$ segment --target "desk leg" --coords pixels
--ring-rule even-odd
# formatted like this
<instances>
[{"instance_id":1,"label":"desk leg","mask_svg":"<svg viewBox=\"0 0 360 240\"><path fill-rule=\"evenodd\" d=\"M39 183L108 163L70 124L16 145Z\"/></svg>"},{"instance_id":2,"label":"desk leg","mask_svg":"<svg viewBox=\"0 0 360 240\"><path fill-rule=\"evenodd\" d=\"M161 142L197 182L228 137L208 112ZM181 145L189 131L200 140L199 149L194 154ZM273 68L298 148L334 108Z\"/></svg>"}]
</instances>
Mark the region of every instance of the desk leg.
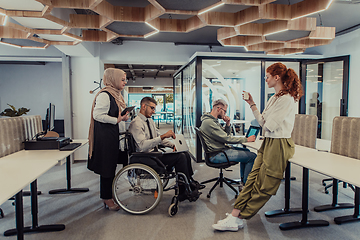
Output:
<instances>
[{"instance_id":1,"label":"desk leg","mask_svg":"<svg viewBox=\"0 0 360 240\"><path fill-rule=\"evenodd\" d=\"M308 211L308 207L309 187L309 169L307 168L303 168L303 176L302 197L302 220L297 222L282 223L279 226L281 230L287 230L301 228L311 227L324 226L328 226L329 224L330 223L324 220L308 220L307 215Z\"/></svg>"},{"instance_id":2,"label":"desk leg","mask_svg":"<svg viewBox=\"0 0 360 240\"><path fill-rule=\"evenodd\" d=\"M64 224L60 224L46 225L38 226L38 211L37 184L37 180L36 180L32 182L30 186L31 190L31 206L32 222L32 226L23 228L23 233L34 232L46 232L57 231L61 231L65 229L65 225ZM19 229L18 225L16 229L11 229L4 232L4 236L10 236L14 235L18 233L20 228ZM18 219L18 212L16 218ZM20 215L23 216L23 213ZM21 207L21 211L22 213L22 209ZM21 200L22 202L22 197ZM23 222L22 225L23 227Z\"/></svg>"},{"instance_id":3,"label":"desk leg","mask_svg":"<svg viewBox=\"0 0 360 240\"><path fill-rule=\"evenodd\" d=\"M338 217L334 218L334 220L336 224L340 224L350 222L359 221L360 219L359 211L360 197L360 191L359 187L355 187L355 204L354 213L355 214L346 216Z\"/></svg>"},{"instance_id":4,"label":"desk leg","mask_svg":"<svg viewBox=\"0 0 360 240\"><path fill-rule=\"evenodd\" d=\"M287 165L285 172L285 208L277 210L269 211L265 212L265 216L268 217L274 217L282 215L289 214L302 213L302 209L300 208L295 208L291 209L290 206L290 183L291 177L290 179L291 169L291 164L290 161Z\"/></svg>"},{"instance_id":5,"label":"desk leg","mask_svg":"<svg viewBox=\"0 0 360 240\"><path fill-rule=\"evenodd\" d=\"M71 188L71 162L70 157L69 155L66 159L66 168L67 184L67 188L65 189L61 189L51 190L50 189L49 194L58 194L71 193L82 192L86 192L90 190L87 188Z\"/></svg>"},{"instance_id":6,"label":"desk leg","mask_svg":"<svg viewBox=\"0 0 360 240\"><path fill-rule=\"evenodd\" d=\"M314 211L319 212L324 211L337 209L354 208L354 205L349 203L338 203L338 181L337 179L333 179L332 193L333 195L332 204L330 204L319 206L314 208Z\"/></svg>"},{"instance_id":7,"label":"desk leg","mask_svg":"<svg viewBox=\"0 0 360 240\"><path fill-rule=\"evenodd\" d=\"M19 240L23 240L24 238L24 226L23 207L23 192L22 190L16 194L15 197L15 202L16 222L16 229L11 229L4 232L4 236L9 236L18 234L17 235L17 239Z\"/></svg>"}]
</instances>

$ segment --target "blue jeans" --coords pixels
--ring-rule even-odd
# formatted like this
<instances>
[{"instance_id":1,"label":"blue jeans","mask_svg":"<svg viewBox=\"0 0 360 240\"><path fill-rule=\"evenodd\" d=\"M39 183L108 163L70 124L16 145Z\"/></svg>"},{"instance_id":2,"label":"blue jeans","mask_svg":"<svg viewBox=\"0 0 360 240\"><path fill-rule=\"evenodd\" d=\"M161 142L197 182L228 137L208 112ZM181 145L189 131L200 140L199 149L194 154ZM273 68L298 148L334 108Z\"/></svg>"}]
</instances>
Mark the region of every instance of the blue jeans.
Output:
<instances>
[{"instance_id":1,"label":"blue jeans","mask_svg":"<svg viewBox=\"0 0 360 240\"><path fill-rule=\"evenodd\" d=\"M246 183L247 178L252 169L254 162L254 161L257 156L258 155L254 153L249 151L249 149L245 148L237 147L234 147L230 148L225 150L225 151L228 157L229 161L239 162L240 164L240 175L242 178L244 183ZM210 161L214 163L223 163L227 161L225 156L224 153L220 153L212 157L210 157Z\"/></svg>"}]
</instances>

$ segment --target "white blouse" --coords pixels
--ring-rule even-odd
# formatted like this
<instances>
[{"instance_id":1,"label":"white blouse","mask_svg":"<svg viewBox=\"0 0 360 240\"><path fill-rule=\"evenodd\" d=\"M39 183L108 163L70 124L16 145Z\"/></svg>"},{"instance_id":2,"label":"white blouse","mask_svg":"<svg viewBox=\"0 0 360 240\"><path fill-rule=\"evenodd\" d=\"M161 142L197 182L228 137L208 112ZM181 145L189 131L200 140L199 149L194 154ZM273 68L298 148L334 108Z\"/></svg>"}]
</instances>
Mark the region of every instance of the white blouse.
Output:
<instances>
[{"instance_id":1,"label":"white blouse","mask_svg":"<svg viewBox=\"0 0 360 240\"><path fill-rule=\"evenodd\" d=\"M296 111L296 107L297 101L289 94L288 94L278 97L274 95L270 98L264 110L261 115L259 110L253 111L254 116L260 125L263 129L264 136L271 138L291 138L291 135L294 125Z\"/></svg>"}]
</instances>

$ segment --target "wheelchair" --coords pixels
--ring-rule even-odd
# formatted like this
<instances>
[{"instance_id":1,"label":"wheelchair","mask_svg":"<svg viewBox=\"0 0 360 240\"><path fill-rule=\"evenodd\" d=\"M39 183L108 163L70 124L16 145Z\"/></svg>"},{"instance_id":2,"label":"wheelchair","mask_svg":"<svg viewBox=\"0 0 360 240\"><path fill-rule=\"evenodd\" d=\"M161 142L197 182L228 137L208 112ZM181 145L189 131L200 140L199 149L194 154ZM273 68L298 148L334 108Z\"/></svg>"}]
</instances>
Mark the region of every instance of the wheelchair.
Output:
<instances>
[{"instance_id":1,"label":"wheelchair","mask_svg":"<svg viewBox=\"0 0 360 240\"><path fill-rule=\"evenodd\" d=\"M164 165L158 158L162 153L160 152L152 152L148 153L136 152L135 140L133 138L130 132L124 132L120 135L125 135L120 140L124 140L125 148L128 152L129 156L129 165L121 169L116 175L113 181L112 190L115 201L123 210L132 214L145 214L153 210L160 202L164 192L171 190L175 190L175 194L172 198L168 211L169 216L173 216L178 212L179 204L179 185L183 185L188 196L188 201L196 201L199 196L191 197L192 190L186 176L182 173L176 173ZM170 179L175 179L175 184L171 186L167 187ZM152 166L156 163L157 168L153 168L145 164L152 161Z\"/></svg>"}]
</instances>

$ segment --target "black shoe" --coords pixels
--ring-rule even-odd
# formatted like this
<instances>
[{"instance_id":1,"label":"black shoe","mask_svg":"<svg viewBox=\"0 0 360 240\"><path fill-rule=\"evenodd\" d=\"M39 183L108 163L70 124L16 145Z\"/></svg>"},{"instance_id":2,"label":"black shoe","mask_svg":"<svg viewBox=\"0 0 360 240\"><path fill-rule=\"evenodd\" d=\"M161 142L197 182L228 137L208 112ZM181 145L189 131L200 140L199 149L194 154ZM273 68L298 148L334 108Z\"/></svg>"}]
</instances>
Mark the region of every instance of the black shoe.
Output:
<instances>
[{"instance_id":1,"label":"black shoe","mask_svg":"<svg viewBox=\"0 0 360 240\"><path fill-rule=\"evenodd\" d=\"M179 194L178 197L179 202L186 201L184 200L189 200L189 202L193 202L197 200L202 193L197 190L195 190L190 193L188 191L184 191Z\"/></svg>"},{"instance_id":2,"label":"black shoe","mask_svg":"<svg viewBox=\"0 0 360 240\"><path fill-rule=\"evenodd\" d=\"M197 181L193 180L190 184L190 186L196 188L198 190L204 189L206 186L202 184L201 184Z\"/></svg>"}]
</instances>

